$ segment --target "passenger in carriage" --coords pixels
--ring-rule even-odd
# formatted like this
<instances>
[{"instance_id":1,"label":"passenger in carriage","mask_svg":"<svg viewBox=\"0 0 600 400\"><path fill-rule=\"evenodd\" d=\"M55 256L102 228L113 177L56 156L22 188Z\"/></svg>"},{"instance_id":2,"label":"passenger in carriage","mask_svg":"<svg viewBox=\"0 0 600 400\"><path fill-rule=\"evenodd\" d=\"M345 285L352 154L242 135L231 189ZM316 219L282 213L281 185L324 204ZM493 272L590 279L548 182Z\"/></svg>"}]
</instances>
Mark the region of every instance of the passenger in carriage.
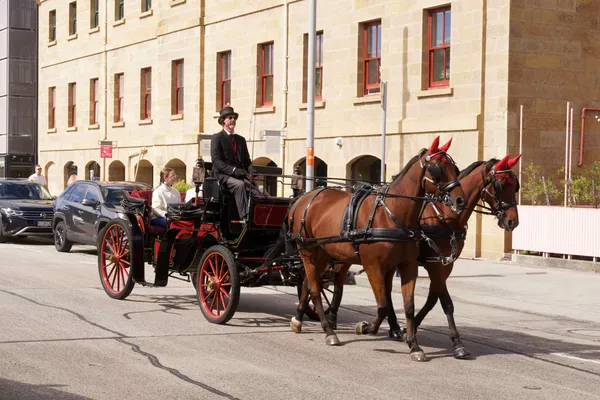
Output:
<instances>
[{"instance_id":1,"label":"passenger in carriage","mask_svg":"<svg viewBox=\"0 0 600 400\"><path fill-rule=\"evenodd\" d=\"M152 204L153 218L151 221L151 225L163 226L167 226L167 222L166 215L169 204L181 203L181 197L179 191L172 187L176 180L177 176L174 170L170 168L163 168L160 173L160 186L155 189L152 194Z\"/></svg>"},{"instance_id":2,"label":"passenger in carriage","mask_svg":"<svg viewBox=\"0 0 600 400\"><path fill-rule=\"evenodd\" d=\"M228 106L220 110L218 122L223 128L222 131L213 135L211 142L211 155L213 167L213 176L234 195L239 215L241 220L245 220L247 216L248 203L247 190L257 197L266 197L266 195L250 182L250 175L248 171L251 161L245 138L235 133L236 122L238 115L233 108Z\"/></svg>"}]
</instances>

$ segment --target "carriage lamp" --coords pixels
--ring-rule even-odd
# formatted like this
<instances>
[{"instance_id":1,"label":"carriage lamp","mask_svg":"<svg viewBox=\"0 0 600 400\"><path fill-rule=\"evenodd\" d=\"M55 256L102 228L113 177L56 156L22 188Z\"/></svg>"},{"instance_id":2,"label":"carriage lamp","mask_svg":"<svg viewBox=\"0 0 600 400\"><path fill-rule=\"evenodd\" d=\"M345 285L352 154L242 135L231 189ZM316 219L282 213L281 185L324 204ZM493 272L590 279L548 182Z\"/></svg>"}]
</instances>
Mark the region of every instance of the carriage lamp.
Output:
<instances>
[{"instance_id":1,"label":"carriage lamp","mask_svg":"<svg viewBox=\"0 0 600 400\"><path fill-rule=\"evenodd\" d=\"M193 169L193 175L192 179L197 188L202 184L204 183L206 174L206 170L203 159L201 158L200 158L196 160L195 165Z\"/></svg>"}]
</instances>

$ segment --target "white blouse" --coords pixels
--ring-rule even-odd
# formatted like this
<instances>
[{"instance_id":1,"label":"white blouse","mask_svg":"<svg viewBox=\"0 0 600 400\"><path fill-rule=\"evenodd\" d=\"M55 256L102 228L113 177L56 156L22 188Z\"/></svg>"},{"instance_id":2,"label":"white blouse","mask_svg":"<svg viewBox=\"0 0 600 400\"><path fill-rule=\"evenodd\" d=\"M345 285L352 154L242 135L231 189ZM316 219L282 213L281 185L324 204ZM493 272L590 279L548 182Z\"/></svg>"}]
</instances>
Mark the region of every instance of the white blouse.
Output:
<instances>
[{"instance_id":1,"label":"white blouse","mask_svg":"<svg viewBox=\"0 0 600 400\"><path fill-rule=\"evenodd\" d=\"M181 199L179 191L170 186L163 183L157 188L153 191L152 198L152 210L156 215L161 217L165 217L168 209L168 204L172 204L181 203Z\"/></svg>"}]
</instances>

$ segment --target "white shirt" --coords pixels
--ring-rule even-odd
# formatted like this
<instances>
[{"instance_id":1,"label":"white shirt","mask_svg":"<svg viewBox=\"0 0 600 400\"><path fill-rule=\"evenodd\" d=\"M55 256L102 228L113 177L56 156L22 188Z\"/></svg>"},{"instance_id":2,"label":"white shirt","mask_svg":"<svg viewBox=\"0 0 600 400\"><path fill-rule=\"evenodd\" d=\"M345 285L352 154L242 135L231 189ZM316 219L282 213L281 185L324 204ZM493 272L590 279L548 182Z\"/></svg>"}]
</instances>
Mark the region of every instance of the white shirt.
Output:
<instances>
[{"instance_id":1,"label":"white shirt","mask_svg":"<svg viewBox=\"0 0 600 400\"><path fill-rule=\"evenodd\" d=\"M36 182L44 186L47 184L47 181L45 177L41 175L33 174L27 179L30 181Z\"/></svg>"},{"instance_id":2,"label":"white shirt","mask_svg":"<svg viewBox=\"0 0 600 400\"><path fill-rule=\"evenodd\" d=\"M195 187L191 187L186 193L185 201L186 203L195 198L196 194L195 190L197 189ZM202 198L202 185L200 185L198 196L200 198Z\"/></svg>"},{"instance_id":3,"label":"white shirt","mask_svg":"<svg viewBox=\"0 0 600 400\"><path fill-rule=\"evenodd\" d=\"M153 191L152 200L152 206L153 212L157 215L161 217L165 217L168 209L168 204L172 204L181 203L181 199L179 191L170 186L163 183L157 188Z\"/></svg>"}]
</instances>

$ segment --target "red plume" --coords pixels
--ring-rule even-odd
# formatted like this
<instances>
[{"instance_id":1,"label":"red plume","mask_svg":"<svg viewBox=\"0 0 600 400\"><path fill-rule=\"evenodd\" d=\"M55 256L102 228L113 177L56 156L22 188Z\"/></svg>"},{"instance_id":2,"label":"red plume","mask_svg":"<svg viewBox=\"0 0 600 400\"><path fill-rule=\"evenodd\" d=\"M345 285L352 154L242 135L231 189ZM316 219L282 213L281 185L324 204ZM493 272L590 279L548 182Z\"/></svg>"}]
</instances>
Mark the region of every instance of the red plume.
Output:
<instances>
[{"instance_id":1,"label":"red plume","mask_svg":"<svg viewBox=\"0 0 600 400\"><path fill-rule=\"evenodd\" d=\"M446 152L447 152L452 142L452 137L448 142L439 148L439 150Z\"/></svg>"},{"instance_id":2,"label":"red plume","mask_svg":"<svg viewBox=\"0 0 600 400\"><path fill-rule=\"evenodd\" d=\"M438 135L433 141L428 151L428 155L430 156L438 152L439 151L439 147L438 149L440 139Z\"/></svg>"},{"instance_id":3,"label":"red plume","mask_svg":"<svg viewBox=\"0 0 600 400\"><path fill-rule=\"evenodd\" d=\"M509 160L510 155L506 155L503 159L498 162L495 167L496 171L502 171L510 169L510 168L507 163L508 158Z\"/></svg>"},{"instance_id":4,"label":"red plume","mask_svg":"<svg viewBox=\"0 0 600 400\"><path fill-rule=\"evenodd\" d=\"M507 165L508 163L508 168L510 169L519 161L522 156L522 154L521 154L516 157L512 159L508 160Z\"/></svg>"}]
</instances>

